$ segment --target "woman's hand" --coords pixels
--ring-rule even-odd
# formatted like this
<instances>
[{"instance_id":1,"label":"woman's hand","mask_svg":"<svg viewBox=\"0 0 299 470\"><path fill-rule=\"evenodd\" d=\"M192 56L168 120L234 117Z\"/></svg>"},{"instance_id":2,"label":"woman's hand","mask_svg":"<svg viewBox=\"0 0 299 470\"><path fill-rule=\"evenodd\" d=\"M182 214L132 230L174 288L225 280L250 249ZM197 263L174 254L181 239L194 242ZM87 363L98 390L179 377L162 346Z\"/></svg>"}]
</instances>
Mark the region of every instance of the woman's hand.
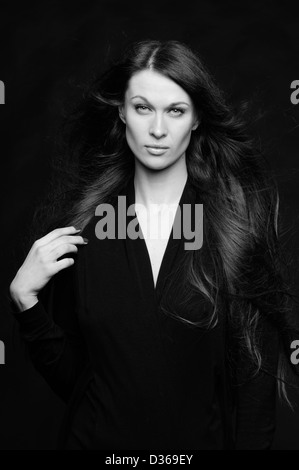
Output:
<instances>
[{"instance_id":1,"label":"woman's hand","mask_svg":"<svg viewBox=\"0 0 299 470\"><path fill-rule=\"evenodd\" d=\"M79 231L73 227L65 227L53 230L43 237L34 242L25 260L10 285L10 294L20 311L26 310L38 302L37 296L40 291L56 273L74 264L74 258L65 258L58 261L56 260L68 252L77 252L78 248L75 244L86 244L87 240L80 236L73 235Z\"/></svg>"}]
</instances>

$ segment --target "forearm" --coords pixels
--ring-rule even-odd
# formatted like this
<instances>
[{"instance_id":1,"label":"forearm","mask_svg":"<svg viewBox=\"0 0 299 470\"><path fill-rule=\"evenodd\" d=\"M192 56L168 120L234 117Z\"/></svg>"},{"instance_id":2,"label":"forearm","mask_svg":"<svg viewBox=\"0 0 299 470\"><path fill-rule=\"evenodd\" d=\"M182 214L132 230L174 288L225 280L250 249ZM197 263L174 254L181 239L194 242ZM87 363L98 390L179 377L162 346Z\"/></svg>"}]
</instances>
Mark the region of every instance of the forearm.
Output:
<instances>
[{"instance_id":1,"label":"forearm","mask_svg":"<svg viewBox=\"0 0 299 470\"><path fill-rule=\"evenodd\" d=\"M246 390L238 405L237 412L236 435L236 449L266 450L270 450L274 438L276 422L276 414L275 410L276 400L276 383L274 378L269 378L265 382L263 386L262 382L259 387L252 387L252 390ZM240 392L242 395L242 386Z\"/></svg>"},{"instance_id":2,"label":"forearm","mask_svg":"<svg viewBox=\"0 0 299 470\"><path fill-rule=\"evenodd\" d=\"M236 412L236 445L237 449L270 449L274 438L276 422L277 377L276 379L278 360L278 332L268 325L264 328L263 335L263 340L261 349L262 363L262 368L257 372L247 360L242 361L240 368L244 371L239 375L240 383L237 389ZM252 377L247 371L256 372Z\"/></svg>"},{"instance_id":3,"label":"forearm","mask_svg":"<svg viewBox=\"0 0 299 470\"><path fill-rule=\"evenodd\" d=\"M34 303L32 298L32 306L24 310L20 310L18 305L11 299L11 306L12 312L19 325L20 334L27 347L34 365L54 391L65 401L69 399L76 382L86 362L86 352L81 340L77 336L67 333L50 318L43 305L37 298ZM22 308L31 304L28 299L20 300L19 304Z\"/></svg>"}]
</instances>

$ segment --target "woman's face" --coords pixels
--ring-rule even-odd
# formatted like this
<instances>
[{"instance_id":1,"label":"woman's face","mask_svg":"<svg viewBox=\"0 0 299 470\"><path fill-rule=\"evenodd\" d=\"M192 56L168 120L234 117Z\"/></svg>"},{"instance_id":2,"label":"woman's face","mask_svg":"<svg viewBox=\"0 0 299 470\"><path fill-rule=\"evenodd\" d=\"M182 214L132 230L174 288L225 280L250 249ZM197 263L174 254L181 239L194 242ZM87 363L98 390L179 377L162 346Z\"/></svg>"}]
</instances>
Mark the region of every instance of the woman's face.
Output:
<instances>
[{"instance_id":1,"label":"woman's face","mask_svg":"<svg viewBox=\"0 0 299 470\"><path fill-rule=\"evenodd\" d=\"M125 105L119 108L120 117L126 125L126 137L129 146L138 161L149 169L163 169L176 163L180 159L185 157L185 153L190 141L191 133L197 126L197 121L194 107L190 97L180 86L170 79L152 70L144 70L133 75L130 80L125 95Z\"/></svg>"}]
</instances>

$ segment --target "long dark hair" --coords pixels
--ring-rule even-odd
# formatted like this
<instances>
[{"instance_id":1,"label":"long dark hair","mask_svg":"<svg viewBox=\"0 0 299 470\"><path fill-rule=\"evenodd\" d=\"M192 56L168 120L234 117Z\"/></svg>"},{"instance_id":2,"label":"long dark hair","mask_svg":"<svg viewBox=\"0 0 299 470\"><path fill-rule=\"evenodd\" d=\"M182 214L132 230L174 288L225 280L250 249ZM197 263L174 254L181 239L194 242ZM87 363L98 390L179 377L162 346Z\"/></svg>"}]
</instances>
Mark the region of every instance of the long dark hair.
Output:
<instances>
[{"instance_id":1,"label":"long dark hair","mask_svg":"<svg viewBox=\"0 0 299 470\"><path fill-rule=\"evenodd\" d=\"M267 369L260 344L260 333L265 322L279 334L279 366L275 374L281 395L288 401L285 385L287 370L293 368L289 360L291 335L294 330L289 319L291 294L284 273L287 263L284 259L279 232L279 195L275 181L266 158L249 135L247 125L241 113L234 110L216 84L200 58L191 48L177 41L149 41L131 44L121 61L112 65L107 72L93 79L84 91L82 100L66 117L63 128L64 139L59 151L58 166L59 172L53 172L53 187L50 193L48 204L44 203L36 210L34 238L38 237L59 226L73 225L84 229L94 214L95 207L99 204L112 201L134 173L134 158L127 144L125 136L125 126L119 117L118 107L123 104L128 81L137 72L150 68L173 80L189 94L197 112L200 124L192 134L186 157L188 175L204 206L204 250L189 251L185 268L184 283L207 298L213 307L208 318L198 317L194 323L201 327L212 328L217 324L220 314L225 309L232 341L251 360L256 372ZM213 272L207 270L202 256L210 256L214 268Z\"/></svg>"}]
</instances>

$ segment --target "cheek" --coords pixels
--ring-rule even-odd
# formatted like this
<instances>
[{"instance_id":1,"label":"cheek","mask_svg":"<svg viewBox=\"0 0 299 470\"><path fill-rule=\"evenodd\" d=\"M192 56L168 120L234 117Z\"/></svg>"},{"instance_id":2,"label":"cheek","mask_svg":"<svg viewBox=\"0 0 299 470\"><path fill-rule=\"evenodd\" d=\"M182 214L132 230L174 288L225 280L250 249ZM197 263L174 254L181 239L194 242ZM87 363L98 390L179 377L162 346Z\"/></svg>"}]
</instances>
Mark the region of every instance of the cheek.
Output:
<instances>
[{"instance_id":1,"label":"cheek","mask_svg":"<svg viewBox=\"0 0 299 470\"><path fill-rule=\"evenodd\" d=\"M191 136L192 129L191 124L188 123L188 125L185 124L175 129L173 133L174 141L175 145L178 147L184 146L188 145L190 140Z\"/></svg>"},{"instance_id":2,"label":"cheek","mask_svg":"<svg viewBox=\"0 0 299 470\"><path fill-rule=\"evenodd\" d=\"M141 142L142 138L144 135L144 131L145 131L143 123L139 120L131 117L129 115L126 121L126 135L127 141L129 145L135 144L135 145Z\"/></svg>"}]
</instances>

